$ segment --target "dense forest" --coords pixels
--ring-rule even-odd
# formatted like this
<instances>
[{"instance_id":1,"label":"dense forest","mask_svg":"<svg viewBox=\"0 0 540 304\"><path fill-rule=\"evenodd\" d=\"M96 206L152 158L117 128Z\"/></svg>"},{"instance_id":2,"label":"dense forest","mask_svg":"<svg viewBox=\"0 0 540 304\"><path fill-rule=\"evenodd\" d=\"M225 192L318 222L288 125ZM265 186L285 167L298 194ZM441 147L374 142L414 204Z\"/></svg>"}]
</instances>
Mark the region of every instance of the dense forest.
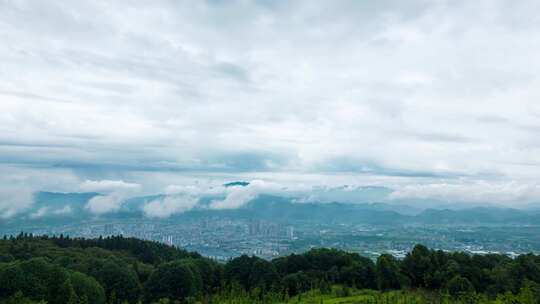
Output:
<instances>
[{"instance_id":1,"label":"dense forest","mask_svg":"<svg viewBox=\"0 0 540 304\"><path fill-rule=\"evenodd\" d=\"M105 304L130 303L517 303L540 303L540 257L532 254L522 255L514 259L498 254L478 255L432 250L418 244L402 261L384 253L375 261L359 255L334 249L313 249L302 254L294 254L269 261L253 256L241 256L222 264L185 250L158 243L119 236L94 239L83 239L60 236L52 237L21 234L0 239L0 303Z\"/></svg>"}]
</instances>

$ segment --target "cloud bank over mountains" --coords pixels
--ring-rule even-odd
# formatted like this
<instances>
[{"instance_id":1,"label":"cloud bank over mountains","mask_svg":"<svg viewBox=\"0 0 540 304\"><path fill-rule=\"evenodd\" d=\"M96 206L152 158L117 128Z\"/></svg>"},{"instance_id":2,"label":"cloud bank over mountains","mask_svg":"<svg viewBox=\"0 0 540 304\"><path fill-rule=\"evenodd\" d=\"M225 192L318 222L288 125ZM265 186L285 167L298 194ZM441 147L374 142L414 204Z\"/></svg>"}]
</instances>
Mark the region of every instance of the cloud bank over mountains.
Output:
<instances>
[{"instance_id":1,"label":"cloud bank over mountains","mask_svg":"<svg viewBox=\"0 0 540 304\"><path fill-rule=\"evenodd\" d=\"M241 208L261 194L267 194L287 196L291 195L285 188L281 188L276 184L267 182L260 180L255 180L248 182L241 182L230 185L225 184L213 186L206 188L191 186L186 187L175 185L171 185L166 188L166 195L153 200L145 204L143 208L144 214L150 217L156 217L161 218L188 211L196 207L218 210L223 209L234 209ZM207 205L200 204L200 200L205 197L210 198L210 203Z\"/></svg>"},{"instance_id":2,"label":"cloud bank over mountains","mask_svg":"<svg viewBox=\"0 0 540 304\"><path fill-rule=\"evenodd\" d=\"M147 192L141 184L119 180L84 180L77 186L79 193L71 193L75 195L84 195L88 200L84 201L83 210L97 217L129 211L133 213L133 200L140 202L140 210L145 217L161 219L193 210L228 210L242 208L260 196L265 195L284 198L293 203L306 204L344 203L349 204L384 203L388 205L407 206L420 210L427 208L465 208L473 206L510 206L518 208L540 207L540 187L533 184L525 185L512 182L488 183L482 182L426 183L421 185L395 184L390 188L386 182L380 185L332 185L322 186L317 184L301 183L293 183L259 180L220 182L216 180L194 181L186 185L169 185L154 193ZM28 219L38 219L51 216L72 216L81 203L79 198L63 201L61 205L48 205L47 199L37 199L35 194L14 192L13 198L5 200L7 204L1 205L0 214L5 219L26 213ZM9 204L14 198L19 200L16 204ZM8 198L9 192L1 192Z\"/></svg>"},{"instance_id":3,"label":"cloud bank over mountains","mask_svg":"<svg viewBox=\"0 0 540 304\"><path fill-rule=\"evenodd\" d=\"M230 184L215 184L210 183L194 186L168 185L163 193L152 199L145 202L142 208L144 215L151 218L165 218L195 209L214 210L221 210L242 208L261 195L268 195L290 199L293 203L333 203L364 204L368 203L407 204L421 208L465 208L478 205L493 206L506 206L510 205L517 208L540 207L540 187L533 185L522 185L514 183L502 183L494 184L478 183L474 184L468 183L435 183L420 185L404 185L393 188L385 186L346 185L340 186L311 186L304 184L283 184L261 180L252 180L248 182L234 182ZM80 188L84 188L91 184L93 189L98 188L110 190L109 194L98 195L90 199L86 207L91 213L98 215L118 212L127 200L136 193L132 189L139 191L139 185L120 181L85 181ZM60 214L69 210L62 209L53 212ZM130 189L126 193L124 189Z\"/></svg>"},{"instance_id":4,"label":"cloud bank over mountains","mask_svg":"<svg viewBox=\"0 0 540 304\"><path fill-rule=\"evenodd\" d=\"M80 185L80 189L85 192L96 192L101 194L90 199L90 200L86 206L92 213L97 214L109 213L111 212L118 211L124 201L138 192L141 188L139 184L129 183L119 180L111 180L93 181L87 180Z\"/></svg>"},{"instance_id":5,"label":"cloud bank over mountains","mask_svg":"<svg viewBox=\"0 0 540 304\"><path fill-rule=\"evenodd\" d=\"M192 210L196 206L198 202L198 198L193 196L177 194L178 195L170 195L157 199L151 201L144 205L143 210L145 215L152 218L165 218L175 214L181 213Z\"/></svg>"},{"instance_id":6,"label":"cloud bank over mountains","mask_svg":"<svg viewBox=\"0 0 540 304\"><path fill-rule=\"evenodd\" d=\"M34 193L41 191L76 192L99 192L85 207L96 215L119 211L128 197L171 192L148 207L147 215L159 217L193 208L195 200L211 188L196 182L208 181L225 196L210 202L209 208L237 208L261 192L292 192L303 201L353 200L361 194L333 189L345 185L382 186L393 190L388 199L433 199L449 201L497 203L516 206L540 201L538 175L540 164L540 47L538 1L417 1L333 1L314 5L312 1L277 2L261 1L128 2L118 1L20 1L0 2L0 163L0 217L9 217L31 207ZM243 188L222 189L216 186L231 180L261 180ZM306 187L312 194L301 195L290 189ZM35 213L36 219L52 210Z\"/></svg>"}]
</instances>

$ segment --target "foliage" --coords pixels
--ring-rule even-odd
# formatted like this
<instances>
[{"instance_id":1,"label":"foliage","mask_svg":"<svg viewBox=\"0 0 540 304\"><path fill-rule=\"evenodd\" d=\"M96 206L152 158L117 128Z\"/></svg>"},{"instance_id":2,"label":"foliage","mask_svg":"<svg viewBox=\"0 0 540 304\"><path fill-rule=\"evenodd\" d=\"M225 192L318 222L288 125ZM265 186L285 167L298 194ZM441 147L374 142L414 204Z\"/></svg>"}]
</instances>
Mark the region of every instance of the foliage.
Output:
<instances>
[{"instance_id":1,"label":"foliage","mask_svg":"<svg viewBox=\"0 0 540 304\"><path fill-rule=\"evenodd\" d=\"M314 249L302 254L293 254L268 261L257 257L244 255L221 264L194 253L157 243L119 236L94 239L72 239L64 236L52 237L21 234L0 240L0 303L39 303L59 304L178 303L349 303L509 303L540 304L540 257L533 254L522 255L514 259L499 254L471 255L460 252L444 252L417 245L402 261L388 254L381 255L375 262L357 254L334 249Z\"/></svg>"}]
</instances>

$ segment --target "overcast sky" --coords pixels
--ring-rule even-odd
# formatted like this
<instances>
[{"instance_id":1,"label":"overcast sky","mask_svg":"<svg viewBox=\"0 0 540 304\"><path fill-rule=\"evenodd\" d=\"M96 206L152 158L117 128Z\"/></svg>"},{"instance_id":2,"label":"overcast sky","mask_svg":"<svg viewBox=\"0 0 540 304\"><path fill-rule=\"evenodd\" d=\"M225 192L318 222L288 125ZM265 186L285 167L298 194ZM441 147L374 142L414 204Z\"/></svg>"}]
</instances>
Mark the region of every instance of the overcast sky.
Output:
<instances>
[{"instance_id":1,"label":"overcast sky","mask_svg":"<svg viewBox=\"0 0 540 304\"><path fill-rule=\"evenodd\" d=\"M290 184L329 185L384 185L396 189L395 197L442 197L464 201L488 201L516 205L540 201L540 1L134 1L22 1L0 0L0 201L0 214L29 201L33 191L83 191L88 183L103 181L135 185L139 193L159 193L171 185L242 179Z\"/></svg>"}]
</instances>

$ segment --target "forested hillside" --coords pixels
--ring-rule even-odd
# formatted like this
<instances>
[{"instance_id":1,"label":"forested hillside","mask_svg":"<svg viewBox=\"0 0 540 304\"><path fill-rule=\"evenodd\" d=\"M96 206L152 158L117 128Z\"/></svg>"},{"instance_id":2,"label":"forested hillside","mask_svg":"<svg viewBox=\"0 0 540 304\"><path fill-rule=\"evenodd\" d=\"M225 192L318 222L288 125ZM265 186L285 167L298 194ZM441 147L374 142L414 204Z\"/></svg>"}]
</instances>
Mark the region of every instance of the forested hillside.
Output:
<instances>
[{"instance_id":1,"label":"forested hillside","mask_svg":"<svg viewBox=\"0 0 540 304\"><path fill-rule=\"evenodd\" d=\"M331 249L314 249L302 254L294 254L269 261L254 257L242 256L221 264L193 253L158 243L119 236L95 239L73 239L61 236L51 237L21 234L16 237L4 237L0 242L0 303L49 303L53 304L76 303L212 303L455 303L538 303L540 278L540 256L529 254L512 259L503 255L472 255L431 250L418 244L402 261L386 254L373 261L357 254Z\"/></svg>"}]
</instances>

